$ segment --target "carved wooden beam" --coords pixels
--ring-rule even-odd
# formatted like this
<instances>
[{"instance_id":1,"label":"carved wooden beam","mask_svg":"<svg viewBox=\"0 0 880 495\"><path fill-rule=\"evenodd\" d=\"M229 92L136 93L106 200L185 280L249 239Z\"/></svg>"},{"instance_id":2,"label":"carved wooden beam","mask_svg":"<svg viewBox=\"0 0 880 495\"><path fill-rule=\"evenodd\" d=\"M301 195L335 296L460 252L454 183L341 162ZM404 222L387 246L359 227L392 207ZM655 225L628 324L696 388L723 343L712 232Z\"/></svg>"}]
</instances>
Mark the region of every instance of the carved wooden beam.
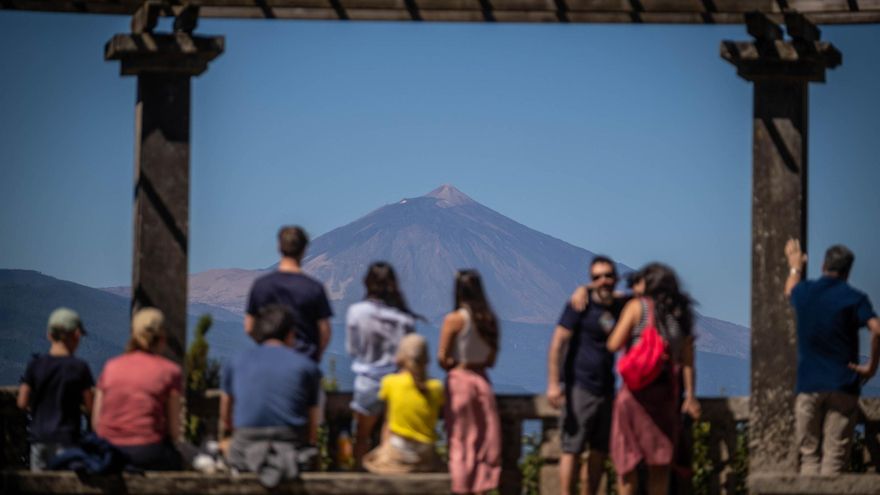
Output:
<instances>
[{"instance_id":1,"label":"carved wooden beam","mask_svg":"<svg viewBox=\"0 0 880 495\"><path fill-rule=\"evenodd\" d=\"M808 0L570 0L189 0L190 5L200 8L200 17L344 20L381 20L453 22L531 22L705 24L743 24L747 12L759 12L766 15L774 22L781 23L787 14L797 11L816 24L880 23L880 1ZM142 5L144 0L1 0L0 9L133 15ZM178 1L169 1L176 9L182 4Z\"/></svg>"}]
</instances>

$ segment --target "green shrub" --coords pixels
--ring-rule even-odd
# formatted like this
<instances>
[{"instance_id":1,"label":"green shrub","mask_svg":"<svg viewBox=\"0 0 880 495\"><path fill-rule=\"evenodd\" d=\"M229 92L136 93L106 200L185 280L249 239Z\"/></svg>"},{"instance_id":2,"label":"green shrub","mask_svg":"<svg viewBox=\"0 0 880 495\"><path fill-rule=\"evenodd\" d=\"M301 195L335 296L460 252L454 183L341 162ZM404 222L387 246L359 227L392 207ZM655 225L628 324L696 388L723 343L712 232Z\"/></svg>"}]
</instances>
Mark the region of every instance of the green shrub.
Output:
<instances>
[{"instance_id":1,"label":"green shrub","mask_svg":"<svg viewBox=\"0 0 880 495\"><path fill-rule=\"evenodd\" d=\"M185 391L188 402L202 395L207 389L219 387L220 375L220 366L217 361L208 358L209 350L209 345L205 337L214 321L209 313L201 316L197 324L194 338L185 355L185 368L186 372ZM201 442L205 428L205 424L203 419L187 411L184 427L186 440L198 446Z\"/></svg>"},{"instance_id":2,"label":"green shrub","mask_svg":"<svg viewBox=\"0 0 880 495\"><path fill-rule=\"evenodd\" d=\"M534 434L532 435L523 435L522 442L523 455L519 466L522 476L522 487L524 495L538 495L540 492L540 472L543 465L543 459L540 452L541 434Z\"/></svg>"},{"instance_id":3,"label":"green shrub","mask_svg":"<svg viewBox=\"0 0 880 495\"><path fill-rule=\"evenodd\" d=\"M692 482L694 494L711 494L711 479L724 466L715 466L711 459L710 446L711 423L705 422L696 422L693 426L693 450L692 467L693 475ZM540 488L540 471L544 461L540 455L540 436L523 436L523 456L520 466L524 493L528 495L538 495ZM748 473L748 424L742 423L736 426L736 444L730 464L735 480L733 488L736 494L748 494L746 482ZM617 494L616 473L610 459L605 464L605 474L607 482L607 494L612 495ZM857 437L854 447L853 464L854 470L863 464L859 464L860 454L863 450Z\"/></svg>"},{"instance_id":4,"label":"green shrub","mask_svg":"<svg viewBox=\"0 0 880 495\"><path fill-rule=\"evenodd\" d=\"M693 476L692 481L695 494L701 495L710 493L710 479L715 469L715 467L710 457L709 446L711 427L710 423L703 421L693 423L692 437L693 439L693 451L692 466Z\"/></svg>"}]
</instances>

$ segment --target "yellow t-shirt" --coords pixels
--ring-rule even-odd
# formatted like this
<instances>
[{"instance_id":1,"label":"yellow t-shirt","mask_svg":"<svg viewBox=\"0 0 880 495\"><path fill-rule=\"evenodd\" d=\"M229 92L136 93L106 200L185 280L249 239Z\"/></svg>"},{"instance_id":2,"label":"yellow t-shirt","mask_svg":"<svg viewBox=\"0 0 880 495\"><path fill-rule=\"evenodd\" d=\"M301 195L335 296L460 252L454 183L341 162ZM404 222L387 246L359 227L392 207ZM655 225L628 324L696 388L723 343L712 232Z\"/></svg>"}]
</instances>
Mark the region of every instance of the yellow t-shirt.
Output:
<instances>
[{"instance_id":1,"label":"yellow t-shirt","mask_svg":"<svg viewBox=\"0 0 880 495\"><path fill-rule=\"evenodd\" d=\"M413 378L407 371L386 375L382 380L378 397L387 403L387 419L390 431L402 437L424 443L432 443L435 439L435 427L440 410L444 403L444 396L443 385L439 380L429 379L426 383L426 393L422 394L417 388Z\"/></svg>"}]
</instances>

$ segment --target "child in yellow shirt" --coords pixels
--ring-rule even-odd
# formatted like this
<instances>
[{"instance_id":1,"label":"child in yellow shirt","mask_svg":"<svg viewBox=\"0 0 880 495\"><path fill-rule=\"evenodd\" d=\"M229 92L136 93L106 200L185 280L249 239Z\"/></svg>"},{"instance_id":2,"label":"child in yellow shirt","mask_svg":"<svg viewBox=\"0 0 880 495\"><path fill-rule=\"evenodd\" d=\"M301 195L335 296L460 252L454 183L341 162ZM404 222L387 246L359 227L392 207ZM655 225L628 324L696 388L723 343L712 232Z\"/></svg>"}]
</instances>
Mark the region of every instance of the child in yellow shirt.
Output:
<instances>
[{"instance_id":1,"label":"child in yellow shirt","mask_svg":"<svg viewBox=\"0 0 880 495\"><path fill-rule=\"evenodd\" d=\"M397 474L414 472L437 471L441 466L434 448L436 422L444 402L443 384L437 379L427 379L428 349L424 337L416 334L408 334L400 341L396 358L400 371L383 377L378 397L386 402L387 414L382 444L364 457L363 465L368 471L381 474Z\"/></svg>"}]
</instances>

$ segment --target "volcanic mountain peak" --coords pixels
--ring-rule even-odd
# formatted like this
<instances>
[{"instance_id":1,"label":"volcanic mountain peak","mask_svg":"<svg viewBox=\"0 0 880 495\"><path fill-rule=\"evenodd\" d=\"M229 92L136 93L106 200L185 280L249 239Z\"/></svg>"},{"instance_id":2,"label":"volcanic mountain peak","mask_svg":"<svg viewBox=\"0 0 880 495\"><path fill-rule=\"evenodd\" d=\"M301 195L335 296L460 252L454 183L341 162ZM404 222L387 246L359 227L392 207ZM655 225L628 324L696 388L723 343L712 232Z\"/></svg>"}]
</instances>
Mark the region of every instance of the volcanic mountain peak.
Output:
<instances>
[{"instance_id":1,"label":"volcanic mountain peak","mask_svg":"<svg viewBox=\"0 0 880 495\"><path fill-rule=\"evenodd\" d=\"M471 198L450 184L444 184L439 187L426 194L424 197L434 198L438 199L437 206L444 207L451 207L469 204L475 204L476 202Z\"/></svg>"}]
</instances>

